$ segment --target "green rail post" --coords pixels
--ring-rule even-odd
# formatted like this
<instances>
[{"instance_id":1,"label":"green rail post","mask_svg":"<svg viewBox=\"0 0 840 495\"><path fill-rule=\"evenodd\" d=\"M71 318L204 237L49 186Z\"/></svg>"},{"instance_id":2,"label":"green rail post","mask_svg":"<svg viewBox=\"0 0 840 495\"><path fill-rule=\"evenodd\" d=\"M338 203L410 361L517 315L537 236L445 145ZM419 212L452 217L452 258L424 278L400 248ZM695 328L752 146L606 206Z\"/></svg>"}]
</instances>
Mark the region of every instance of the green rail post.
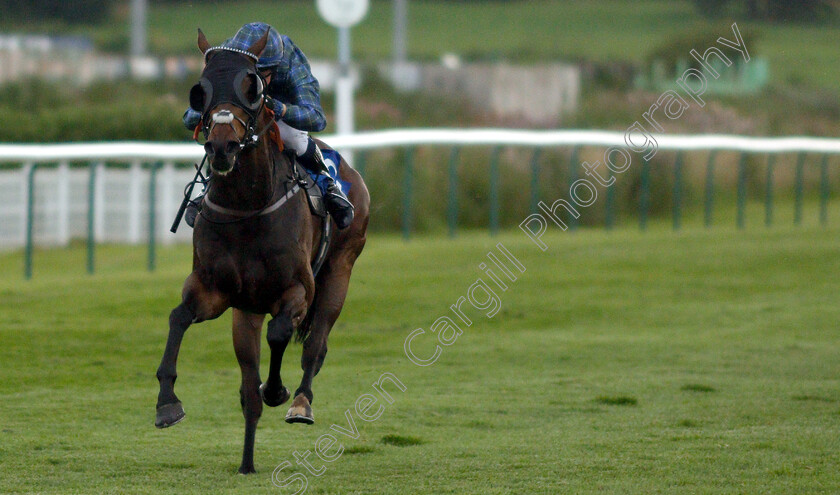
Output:
<instances>
[{"instance_id":1,"label":"green rail post","mask_svg":"<svg viewBox=\"0 0 840 495\"><path fill-rule=\"evenodd\" d=\"M711 150L708 159L706 169L705 194L704 219L704 224L706 228L711 227L712 223L714 192L714 169L716 157L716 150Z\"/></svg>"},{"instance_id":2,"label":"green rail post","mask_svg":"<svg viewBox=\"0 0 840 495\"><path fill-rule=\"evenodd\" d=\"M33 237L34 231L34 213L35 173L38 166L37 162L28 164L27 185L26 235L25 246L24 275L27 280L32 279L34 241Z\"/></svg>"},{"instance_id":3,"label":"green rail post","mask_svg":"<svg viewBox=\"0 0 840 495\"><path fill-rule=\"evenodd\" d=\"M612 187L616 184L612 180L615 174L610 168L607 168L608 172L608 182L613 184L606 187L605 217L605 228L608 230L613 230L615 223L615 187Z\"/></svg>"},{"instance_id":4,"label":"green rail post","mask_svg":"<svg viewBox=\"0 0 840 495\"><path fill-rule=\"evenodd\" d=\"M795 179L795 204L794 225L800 225L802 220L803 194L803 183L804 167L806 156L804 152L799 154L796 166Z\"/></svg>"},{"instance_id":5,"label":"green rail post","mask_svg":"<svg viewBox=\"0 0 840 495\"><path fill-rule=\"evenodd\" d=\"M569 181L568 181L570 189L572 185L577 179L578 159L579 149L576 145L572 150L570 158L569 169ZM573 215L569 215L569 227L570 231L574 231L577 227L579 222L577 218Z\"/></svg>"},{"instance_id":6,"label":"green rail post","mask_svg":"<svg viewBox=\"0 0 840 495\"><path fill-rule=\"evenodd\" d=\"M88 205L87 218L88 222L87 237L87 272L92 275L95 270L95 209L96 203L95 199L96 191L96 177L98 164L95 162L89 162L89 169L88 196Z\"/></svg>"},{"instance_id":7,"label":"green rail post","mask_svg":"<svg viewBox=\"0 0 840 495\"><path fill-rule=\"evenodd\" d=\"M641 179L640 202L639 206L640 210L640 230L645 231L647 226L647 221L649 206L650 184L650 162L647 160L643 160L641 174Z\"/></svg>"},{"instance_id":8,"label":"green rail post","mask_svg":"<svg viewBox=\"0 0 840 495\"><path fill-rule=\"evenodd\" d=\"M496 146L493 150L490 162L490 190L489 205L490 209L489 213L490 233L493 236L497 235L499 230L499 218L500 214L499 195L499 159L501 151L501 146Z\"/></svg>"},{"instance_id":9,"label":"green rail post","mask_svg":"<svg viewBox=\"0 0 840 495\"><path fill-rule=\"evenodd\" d=\"M407 240L410 238L413 220L412 203L413 181L413 165L415 150L412 146L405 149L405 166L404 177L403 200L402 225L403 238Z\"/></svg>"},{"instance_id":10,"label":"green rail post","mask_svg":"<svg viewBox=\"0 0 840 495\"><path fill-rule=\"evenodd\" d=\"M354 161L353 168L364 178L365 173L366 159L367 158L366 153L364 149L357 152L355 156Z\"/></svg>"},{"instance_id":11,"label":"green rail post","mask_svg":"<svg viewBox=\"0 0 840 495\"><path fill-rule=\"evenodd\" d=\"M766 180L765 199L765 224L768 228L772 226L773 218L773 189L774 179L773 173L776 157L775 153L768 155Z\"/></svg>"},{"instance_id":12,"label":"green rail post","mask_svg":"<svg viewBox=\"0 0 840 495\"><path fill-rule=\"evenodd\" d=\"M450 237L455 237L457 228L458 218L458 178L457 169L460 151L459 146L454 146L451 150L449 160L448 170L449 174L449 196L448 201L447 216L449 232Z\"/></svg>"},{"instance_id":13,"label":"green rail post","mask_svg":"<svg viewBox=\"0 0 840 495\"><path fill-rule=\"evenodd\" d=\"M681 213L682 191L682 170L684 157L682 151L679 151L676 156L674 168L674 179L673 202L673 229L676 231L680 229L681 225Z\"/></svg>"},{"instance_id":14,"label":"green rail post","mask_svg":"<svg viewBox=\"0 0 840 495\"><path fill-rule=\"evenodd\" d=\"M824 154L821 162L820 171L820 222L824 227L827 223L828 207L829 194L830 195L828 176L828 161L829 157L828 154Z\"/></svg>"},{"instance_id":15,"label":"green rail post","mask_svg":"<svg viewBox=\"0 0 840 495\"><path fill-rule=\"evenodd\" d=\"M741 152L738 168L737 202L737 225L739 229L744 229L745 225L746 188L746 152Z\"/></svg>"},{"instance_id":16,"label":"green rail post","mask_svg":"<svg viewBox=\"0 0 840 495\"><path fill-rule=\"evenodd\" d=\"M153 272L156 267L156 235L157 229L156 224L157 216L156 212L157 198L157 173L161 165L159 162L153 162L150 167L149 189L148 193L149 207L149 216L148 221L149 225L148 244L148 271Z\"/></svg>"},{"instance_id":17,"label":"green rail post","mask_svg":"<svg viewBox=\"0 0 840 495\"><path fill-rule=\"evenodd\" d=\"M540 170L539 161L542 152L542 148L536 147L533 152L530 164L531 173L530 196L530 201L529 212L532 214L537 213L539 198L539 174Z\"/></svg>"}]
</instances>

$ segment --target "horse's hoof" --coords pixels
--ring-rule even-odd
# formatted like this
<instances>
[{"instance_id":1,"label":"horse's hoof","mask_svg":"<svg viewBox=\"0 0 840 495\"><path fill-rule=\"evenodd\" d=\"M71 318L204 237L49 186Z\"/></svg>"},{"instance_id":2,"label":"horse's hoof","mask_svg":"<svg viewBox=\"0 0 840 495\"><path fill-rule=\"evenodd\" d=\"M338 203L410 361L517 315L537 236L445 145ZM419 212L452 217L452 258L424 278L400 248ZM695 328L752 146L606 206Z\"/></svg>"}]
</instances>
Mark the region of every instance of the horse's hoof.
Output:
<instances>
[{"instance_id":1,"label":"horse's hoof","mask_svg":"<svg viewBox=\"0 0 840 495\"><path fill-rule=\"evenodd\" d=\"M176 424L183 420L185 416L185 413L181 402L179 401L174 403L166 404L157 408L156 415L155 426L158 428L165 428Z\"/></svg>"},{"instance_id":2,"label":"horse's hoof","mask_svg":"<svg viewBox=\"0 0 840 495\"><path fill-rule=\"evenodd\" d=\"M251 474L255 474L256 472L254 466L246 466L242 465L238 470L238 474L244 475Z\"/></svg>"},{"instance_id":3,"label":"horse's hoof","mask_svg":"<svg viewBox=\"0 0 840 495\"><path fill-rule=\"evenodd\" d=\"M280 390L280 394L266 394L265 390L266 386L266 383L262 383L259 388L262 399L265 404L270 407L276 407L286 402L290 397L290 393L287 387L283 386Z\"/></svg>"},{"instance_id":4,"label":"horse's hoof","mask_svg":"<svg viewBox=\"0 0 840 495\"><path fill-rule=\"evenodd\" d=\"M314 424L314 418L309 400L302 394L298 394L295 398L292 405L288 411L285 420L288 423L295 423Z\"/></svg>"}]
</instances>

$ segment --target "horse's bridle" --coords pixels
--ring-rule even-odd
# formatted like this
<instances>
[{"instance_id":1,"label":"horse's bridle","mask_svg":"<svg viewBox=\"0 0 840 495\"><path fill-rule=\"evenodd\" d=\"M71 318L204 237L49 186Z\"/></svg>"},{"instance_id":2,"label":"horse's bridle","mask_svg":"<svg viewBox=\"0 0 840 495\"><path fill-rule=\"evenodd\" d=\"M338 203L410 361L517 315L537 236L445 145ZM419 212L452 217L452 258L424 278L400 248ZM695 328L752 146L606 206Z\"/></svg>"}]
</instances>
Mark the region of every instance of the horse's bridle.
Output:
<instances>
[{"instance_id":1,"label":"horse's bridle","mask_svg":"<svg viewBox=\"0 0 840 495\"><path fill-rule=\"evenodd\" d=\"M200 127L206 139L217 125L231 125L239 142L239 151L251 146L256 146L264 134L276 125L272 114L265 127L257 131L258 117L266 110L273 114L274 102L265 92L266 84L261 74L254 70L255 66L240 67L234 78L233 87L222 85L223 96L213 95L215 89L209 78L203 74L201 80L190 90L190 107L202 113L202 123ZM307 185L296 163L292 161L292 172L284 182L285 192L279 199L272 203L273 196L264 207L256 210L234 210L217 205L210 200L209 193L203 197L208 209L229 217L229 220L219 220L208 218L203 208L198 212L206 222L219 225L237 223L257 217L271 214L279 209ZM322 224L322 241L313 266L313 273L317 274L325 259L331 233L331 223L327 217ZM241 92L241 85L245 77L253 76L258 85L257 98L252 102ZM229 110L220 110L210 115L209 110L225 103L231 104L243 110L249 117L247 122ZM238 53L255 61L259 59L251 52L221 46L211 48L205 51L205 61L212 51L222 50ZM246 131L240 139L233 124L237 120ZM276 163L272 150L271 155L273 175L276 173ZM203 177L200 165L197 176ZM185 193L185 203L189 201L189 195ZM215 72L225 72L221 67ZM196 126L196 138L199 130ZM209 176L203 183L209 182Z\"/></svg>"},{"instance_id":2,"label":"horse's bridle","mask_svg":"<svg viewBox=\"0 0 840 495\"><path fill-rule=\"evenodd\" d=\"M220 95L214 90L214 86L210 78L205 74L195 86L190 90L190 105L192 109L201 112L201 126L196 128L196 132L194 136L197 140L199 128L206 140L216 125L229 125L233 128L233 122L238 121L242 126L245 132L240 139L234 127L234 133L238 138L240 151L247 147L256 145L263 134L269 130L273 123L273 119L263 128L258 130L258 117L266 108L273 110L273 101L265 93L266 84L262 74L250 67L242 67L236 73L233 79L232 87L222 86ZM246 96L242 94L241 87L242 83L246 77L253 77L254 82L257 86L257 97L255 101L249 101ZM221 110L211 114L210 109L226 103L242 109L248 116L247 122L229 110ZM249 52L227 47L220 46L208 49L205 53L205 61L214 51L227 51L245 55L250 58L256 60L255 56Z\"/></svg>"},{"instance_id":3,"label":"horse's bridle","mask_svg":"<svg viewBox=\"0 0 840 495\"><path fill-rule=\"evenodd\" d=\"M234 133L238 136L239 147L240 151L250 146L256 146L262 136L270 129L273 124L273 119L266 124L262 129L257 130L257 119L262 110L270 107L267 103L268 98L263 95L261 98L262 102L260 110L251 115L249 112L249 121L247 122L229 110L220 110L212 114L209 119L202 117L202 126L201 130L206 140L217 124L233 126L233 121L236 120L242 125L245 130L243 135L240 139L234 127Z\"/></svg>"}]
</instances>

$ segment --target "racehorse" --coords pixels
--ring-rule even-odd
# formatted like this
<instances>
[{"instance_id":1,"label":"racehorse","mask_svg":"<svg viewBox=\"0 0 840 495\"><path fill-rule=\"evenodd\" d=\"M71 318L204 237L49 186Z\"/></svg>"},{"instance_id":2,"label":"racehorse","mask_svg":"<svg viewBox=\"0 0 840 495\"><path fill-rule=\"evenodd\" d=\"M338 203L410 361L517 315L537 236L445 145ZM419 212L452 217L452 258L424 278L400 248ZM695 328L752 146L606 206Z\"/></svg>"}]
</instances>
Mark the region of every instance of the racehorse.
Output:
<instances>
[{"instance_id":1,"label":"racehorse","mask_svg":"<svg viewBox=\"0 0 840 495\"><path fill-rule=\"evenodd\" d=\"M201 127L206 137L205 149L212 174L202 210L193 229L193 269L183 285L182 302L170 313L168 340L156 375L160 384L155 424L159 428L170 427L185 418L184 408L174 392L177 358L183 335L191 324L216 318L233 307L233 342L242 377L240 395L245 424L245 437L240 474L255 473L253 458L255 431L264 404L274 408L291 398L279 374L284 351L295 333L303 343L302 378L286 417L286 422L314 423L312 382L325 360L328 335L344 304L353 265L365 245L369 211L369 194L361 176L341 159L340 178L350 184L349 196L355 207L355 219L349 227L333 234L317 276L312 269L324 231L322 222L332 222L311 212L294 159L281 151L276 127L255 62L266 45L267 34L245 51L211 46L200 29L197 45L206 58L201 80L191 91L191 106L203 110ZM271 351L268 379L262 384L259 371L260 336L265 315L272 315L265 334Z\"/></svg>"}]
</instances>

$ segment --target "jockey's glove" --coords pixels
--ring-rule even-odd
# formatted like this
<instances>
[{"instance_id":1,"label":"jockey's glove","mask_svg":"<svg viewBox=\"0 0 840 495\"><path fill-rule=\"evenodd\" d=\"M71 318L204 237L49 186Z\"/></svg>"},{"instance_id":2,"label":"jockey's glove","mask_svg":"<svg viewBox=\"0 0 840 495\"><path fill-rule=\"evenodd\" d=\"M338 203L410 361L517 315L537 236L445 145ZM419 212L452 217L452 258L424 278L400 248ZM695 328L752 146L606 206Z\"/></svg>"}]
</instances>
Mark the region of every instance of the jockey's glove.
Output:
<instances>
[{"instance_id":1,"label":"jockey's glove","mask_svg":"<svg viewBox=\"0 0 840 495\"><path fill-rule=\"evenodd\" d=\"M281 107L282 105L281 103L270 96L266 94L264 97L265 99L265 106L273 111Z\"/></svg>"},{"instance_id":2,"label":"jockey's glove","mask_svg":"<svg viewBox=\"0 0 840 495\"><path fill-rule=\"evenodd\" d=\"M182 119L185 127L189 130L192 131L197 127L201 120L201 113L196 111L189 107L185 112Z\"/></svg>"},{"instance_id":3,"label":"jockey's glove","mask_svg":"<svg viewBox=\"0 0 840 495\"><path fill-rule=\"evenodd\" d=\"M265 94L265 101L266 107L270 108L275 114L275 119L279 119L285 115L286 109L286 105L280 101L271 97L271 96Z\"/></svg>"}]
</instances>

